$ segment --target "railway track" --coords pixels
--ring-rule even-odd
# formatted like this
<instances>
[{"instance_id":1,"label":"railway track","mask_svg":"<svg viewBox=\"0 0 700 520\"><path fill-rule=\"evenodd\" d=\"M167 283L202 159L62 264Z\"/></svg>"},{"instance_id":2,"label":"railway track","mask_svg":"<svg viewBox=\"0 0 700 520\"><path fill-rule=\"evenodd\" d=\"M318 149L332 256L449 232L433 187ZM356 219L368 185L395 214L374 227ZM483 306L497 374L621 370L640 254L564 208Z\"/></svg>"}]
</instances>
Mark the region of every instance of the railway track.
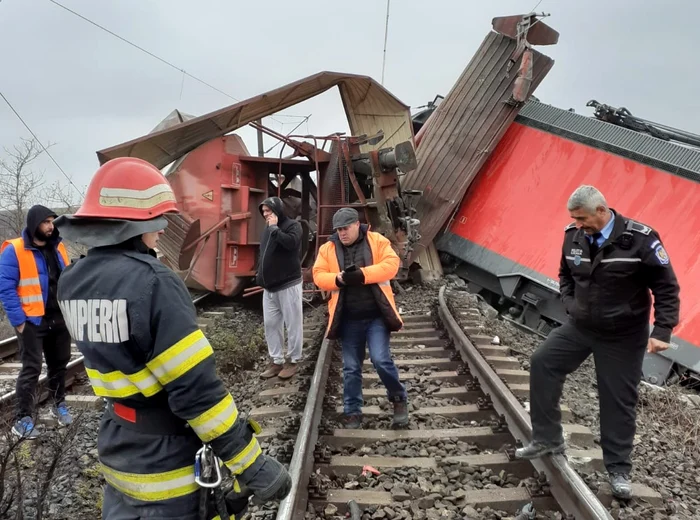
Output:
<instances>
[{"instance_id":1,"label":"railway track","mask_svg":"<svg viewBox=\"0 0 700 520\"><path fill-rule=\"evenodd\" d=\"M601 486L595 495L580 475L604 470L601 451L595 446L590 429L572 424L564 424L570 447L566 456L555 456L533 461L513 460L514 448L530 439L531 429L526 406L528 374L510 354L508 345L493 345L493 336L482 328L476 306L448 304L445 287L441 287L437 308L404 315L405 329L391 336L392 352L408 391L412 409L409 429L390 429L392 411L385 403L384 390L370 361L365 361L363 380L365 405L363 427L356 430L343 429L338 420L342 407L342 365L339 348L334 342L322 339L325 322L311 319L305 325L305 338L314 344L310 358L317 358L306 374L289 382L270 381L257 398L259 404L250 414L263 425L261 444L281 458L291 454L289 469L294 482L291 494L275 508L255 511L256 517L282 520L341 517L355 504L372 518L502 518L488 515L489 511L507 515L521 514L520 518L547 518L559 511L579 520L612 519L609 509L613 501L609 487ZM634 500L661 501L660 495L649 488L638 484L633 488ZM564 422L572 420L571 411L562 406Z\"/></svg>"}]
</instances>

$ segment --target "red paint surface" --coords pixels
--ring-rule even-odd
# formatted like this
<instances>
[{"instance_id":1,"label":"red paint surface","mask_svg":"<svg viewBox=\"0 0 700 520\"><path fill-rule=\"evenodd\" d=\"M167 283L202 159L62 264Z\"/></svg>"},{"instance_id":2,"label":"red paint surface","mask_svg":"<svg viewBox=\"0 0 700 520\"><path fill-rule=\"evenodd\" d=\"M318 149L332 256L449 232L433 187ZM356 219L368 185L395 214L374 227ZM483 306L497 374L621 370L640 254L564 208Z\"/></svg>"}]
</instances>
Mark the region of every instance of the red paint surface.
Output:
<instances>
[{"instance_id":1,"label":"red paint surface","mask_svg":"<svg viewBox=\"0 0 700 520\"><path fill-rule=\"evenodd\" d=\"M261 232L265 225L257 207L266 196L266 176L241 163L241 157L249 154L240 136L233 134L212 140L190 152L175 171L168 175L168 179L175 193L179 208L191 218L200 220L202 234L229 216L250 212L249 218L234 219L221 228L223 234L222 241L223 252L219 269L222 275L217 288L217 273L218 251L217 234L213 232L196 262L187 283L190 287L201 288L227 296L237 294L255 271L256 258Z\"/></svg>"},{"instance_id":2,"label":"red paint surface","mask_svg":"<svg viewBox=\"0 0 700 520\"><path fill-rule=\"evenodd\" d=\"M604 194L609 204L619 212L653 227L659 233L669 255L681 287L681 306L680 323L674 334L700 347L700 183L695 182L540 130L513 123L469 189L450 228L452 232L553 279L558 282L558 269L565 226L572 222L565 207L570 194L581 184L593 184Z\"/></svg>"}]
</instances>

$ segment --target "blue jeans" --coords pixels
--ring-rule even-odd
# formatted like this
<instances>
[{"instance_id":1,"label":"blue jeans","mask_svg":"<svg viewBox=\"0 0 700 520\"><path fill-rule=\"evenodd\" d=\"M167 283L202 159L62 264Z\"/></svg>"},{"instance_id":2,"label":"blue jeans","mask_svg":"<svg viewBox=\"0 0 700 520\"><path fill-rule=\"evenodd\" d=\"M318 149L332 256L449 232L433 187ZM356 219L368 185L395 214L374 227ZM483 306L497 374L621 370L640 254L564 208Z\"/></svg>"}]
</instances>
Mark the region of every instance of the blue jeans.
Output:
<instances>
[{"instance_id":1,"label":"blue jeans","mask_svg":"<svg viewBox=\"0 0 700 520\"><path fill-rule=\"evenodd\" d=\"M363 403L362 390L362 367L365 357L365 345L369 346L370 358L382 382L386 388L388 399L393 402L407 401L406 391L399 379L399 374L390 352L390 334L382 318L371 318L362 320L344 320L341 333L341 340L343 359L344 389L344 415L353 415L360 414Z\"/></svg>"}]
</instances>

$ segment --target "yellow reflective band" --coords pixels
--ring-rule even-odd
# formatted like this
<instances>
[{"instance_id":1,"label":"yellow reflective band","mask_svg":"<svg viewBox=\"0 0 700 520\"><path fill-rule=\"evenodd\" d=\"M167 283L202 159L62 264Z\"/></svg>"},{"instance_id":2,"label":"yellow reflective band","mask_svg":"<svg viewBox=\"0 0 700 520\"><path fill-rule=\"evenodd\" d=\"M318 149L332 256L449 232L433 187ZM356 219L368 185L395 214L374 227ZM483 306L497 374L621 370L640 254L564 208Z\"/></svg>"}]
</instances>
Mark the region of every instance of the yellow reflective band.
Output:
<instances>
[{"instance_id":1,"label":"yellow reflective band","mask_svg":"<svg viewBox=\"0 0 700 520\"><path fill-rule=\"evenodd\" d=\"M197 417L188 421L191 427L203 442L208 442L218 437L229 430L235 422L238 416L238 411L232 396L229 394L218 403Z\"/></svg>"},{"instance_id":2,"label":"yellow reflective band","mask_svg":"<svg viewBox=\"0 0 700 520\"><path fill-rule=\"evenodd\" d=\"M224 463L234 475L240 474L253 464L262 453L260 446L256 438L254 436L247 446L235 456Z\"/></svg>"},{"instance_id":3,"label":"yellow reflective band","mask_svg":"<svg viewBox=\"0 0 700 520\"><path fill-rule=\"evenodd\" d=\"M126 495L141 501L159 501L184 496L196 492L199 488L194 479L194 465L183 468L162 473L140 474L117 471L102 464L101 468L106 481L116 489Z\"/></svg>"},{"instance_id":4,"label":"yellow reflective band","mask_svg":"<svg viewBox=\"0 0 700 520\"><path fill-rule=\"evenodd\" d=\"M125 374L120 371L114 371L104 374L94 369L86 367L86 372L96 395L105 397L122 398L131 396L140 392L147 397L154 395L162 389L161 385L146 367L135 374Z\"/></svg>"},{"instance_id":5,"label":"yellow reflective band","mask_svg":"<svg viewBox=\"0 0 700 520\"><path fill-rule=\"evenodd\" d=\"M102 206L131 208L140 209L150 209L163 202L169 201L176 202L174 194L169 184L159 184L144 190L139 190L123 188L111 188L103 187L100 191L100 197L99 201Z\"/></svg>"},{"instance_id":6,"label":"yellow reflective band","mask_svg":"<svg viewBox=\"0 0 700 520\"><path fill-rule=\"evenodd\" d=\"M162 385L164 385L176 379L187 372L209 356L213 354L213 349L201 330L196 330L146 364L151 371L158 379Z\"/></svg>"}]
</instances>

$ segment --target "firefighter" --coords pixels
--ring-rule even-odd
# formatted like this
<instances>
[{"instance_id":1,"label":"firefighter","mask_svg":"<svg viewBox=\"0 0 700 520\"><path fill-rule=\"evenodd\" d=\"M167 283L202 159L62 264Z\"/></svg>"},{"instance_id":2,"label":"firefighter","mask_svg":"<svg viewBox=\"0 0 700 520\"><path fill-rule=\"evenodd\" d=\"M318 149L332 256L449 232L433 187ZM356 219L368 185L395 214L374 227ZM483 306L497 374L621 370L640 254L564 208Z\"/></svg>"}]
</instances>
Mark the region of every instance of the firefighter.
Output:
<instances>
[{"instance_id":1,"label":"firefighter","mask_svg":"<svg viewBox=\"0 0 700 520\"><path fill-rule=\"evenodd\" d=\"M95 394L107 400L98 436L98 452L106 483L102 508L103 519L174 518L189 520L214 517L223 511L214 509L212 495L195 481L195 457L201 449L211 450L240 486L262 502L280 499L288 494L292 481L282 464L263 454L256 438L259 426L242 415L217 375L212 347L198 326L194 307L184 283L155 257L154 249L167 224L164 213L178 213L174 192L159 170L145 161L134 158L115 158L100 167L91 181L82 207L73 215L64 215L55 221L65 238L88 246L88 253L65 270L58 285L58 300L69 331L85 359L85 367ZM233 491L226 498L229 503L240 495ZM209 471L218 469L209 456Z\"/></svg>"},{"instance_id":2,"label":"firefighter","mask_svg":"<svg viewBox=\"0 0 700 520\"><path fill-rule=\"evenodd\" d=\"M635 432L636 406L645 352L656 353L669 348L672 331L679 321L679 286L668 255L657 232L646 225L626 217L609 207L602 193L592 186L583 185L573 192L568 202L568 209L574 222L566 227L560 266L560 295L570 320L553 331L531 357L530 389L533 442L515 452L518 458L531 459L551 453L561 453L565 450L559 402L566 376L576 370L592 351L595 361L600 407L601 446L613 493L616 497L625 499L631 496L630 474L632 466L630 457ZM655 317L653 332L649 335L651 305L650 290L654 297Z\"/></svg>"}]
</instances>

